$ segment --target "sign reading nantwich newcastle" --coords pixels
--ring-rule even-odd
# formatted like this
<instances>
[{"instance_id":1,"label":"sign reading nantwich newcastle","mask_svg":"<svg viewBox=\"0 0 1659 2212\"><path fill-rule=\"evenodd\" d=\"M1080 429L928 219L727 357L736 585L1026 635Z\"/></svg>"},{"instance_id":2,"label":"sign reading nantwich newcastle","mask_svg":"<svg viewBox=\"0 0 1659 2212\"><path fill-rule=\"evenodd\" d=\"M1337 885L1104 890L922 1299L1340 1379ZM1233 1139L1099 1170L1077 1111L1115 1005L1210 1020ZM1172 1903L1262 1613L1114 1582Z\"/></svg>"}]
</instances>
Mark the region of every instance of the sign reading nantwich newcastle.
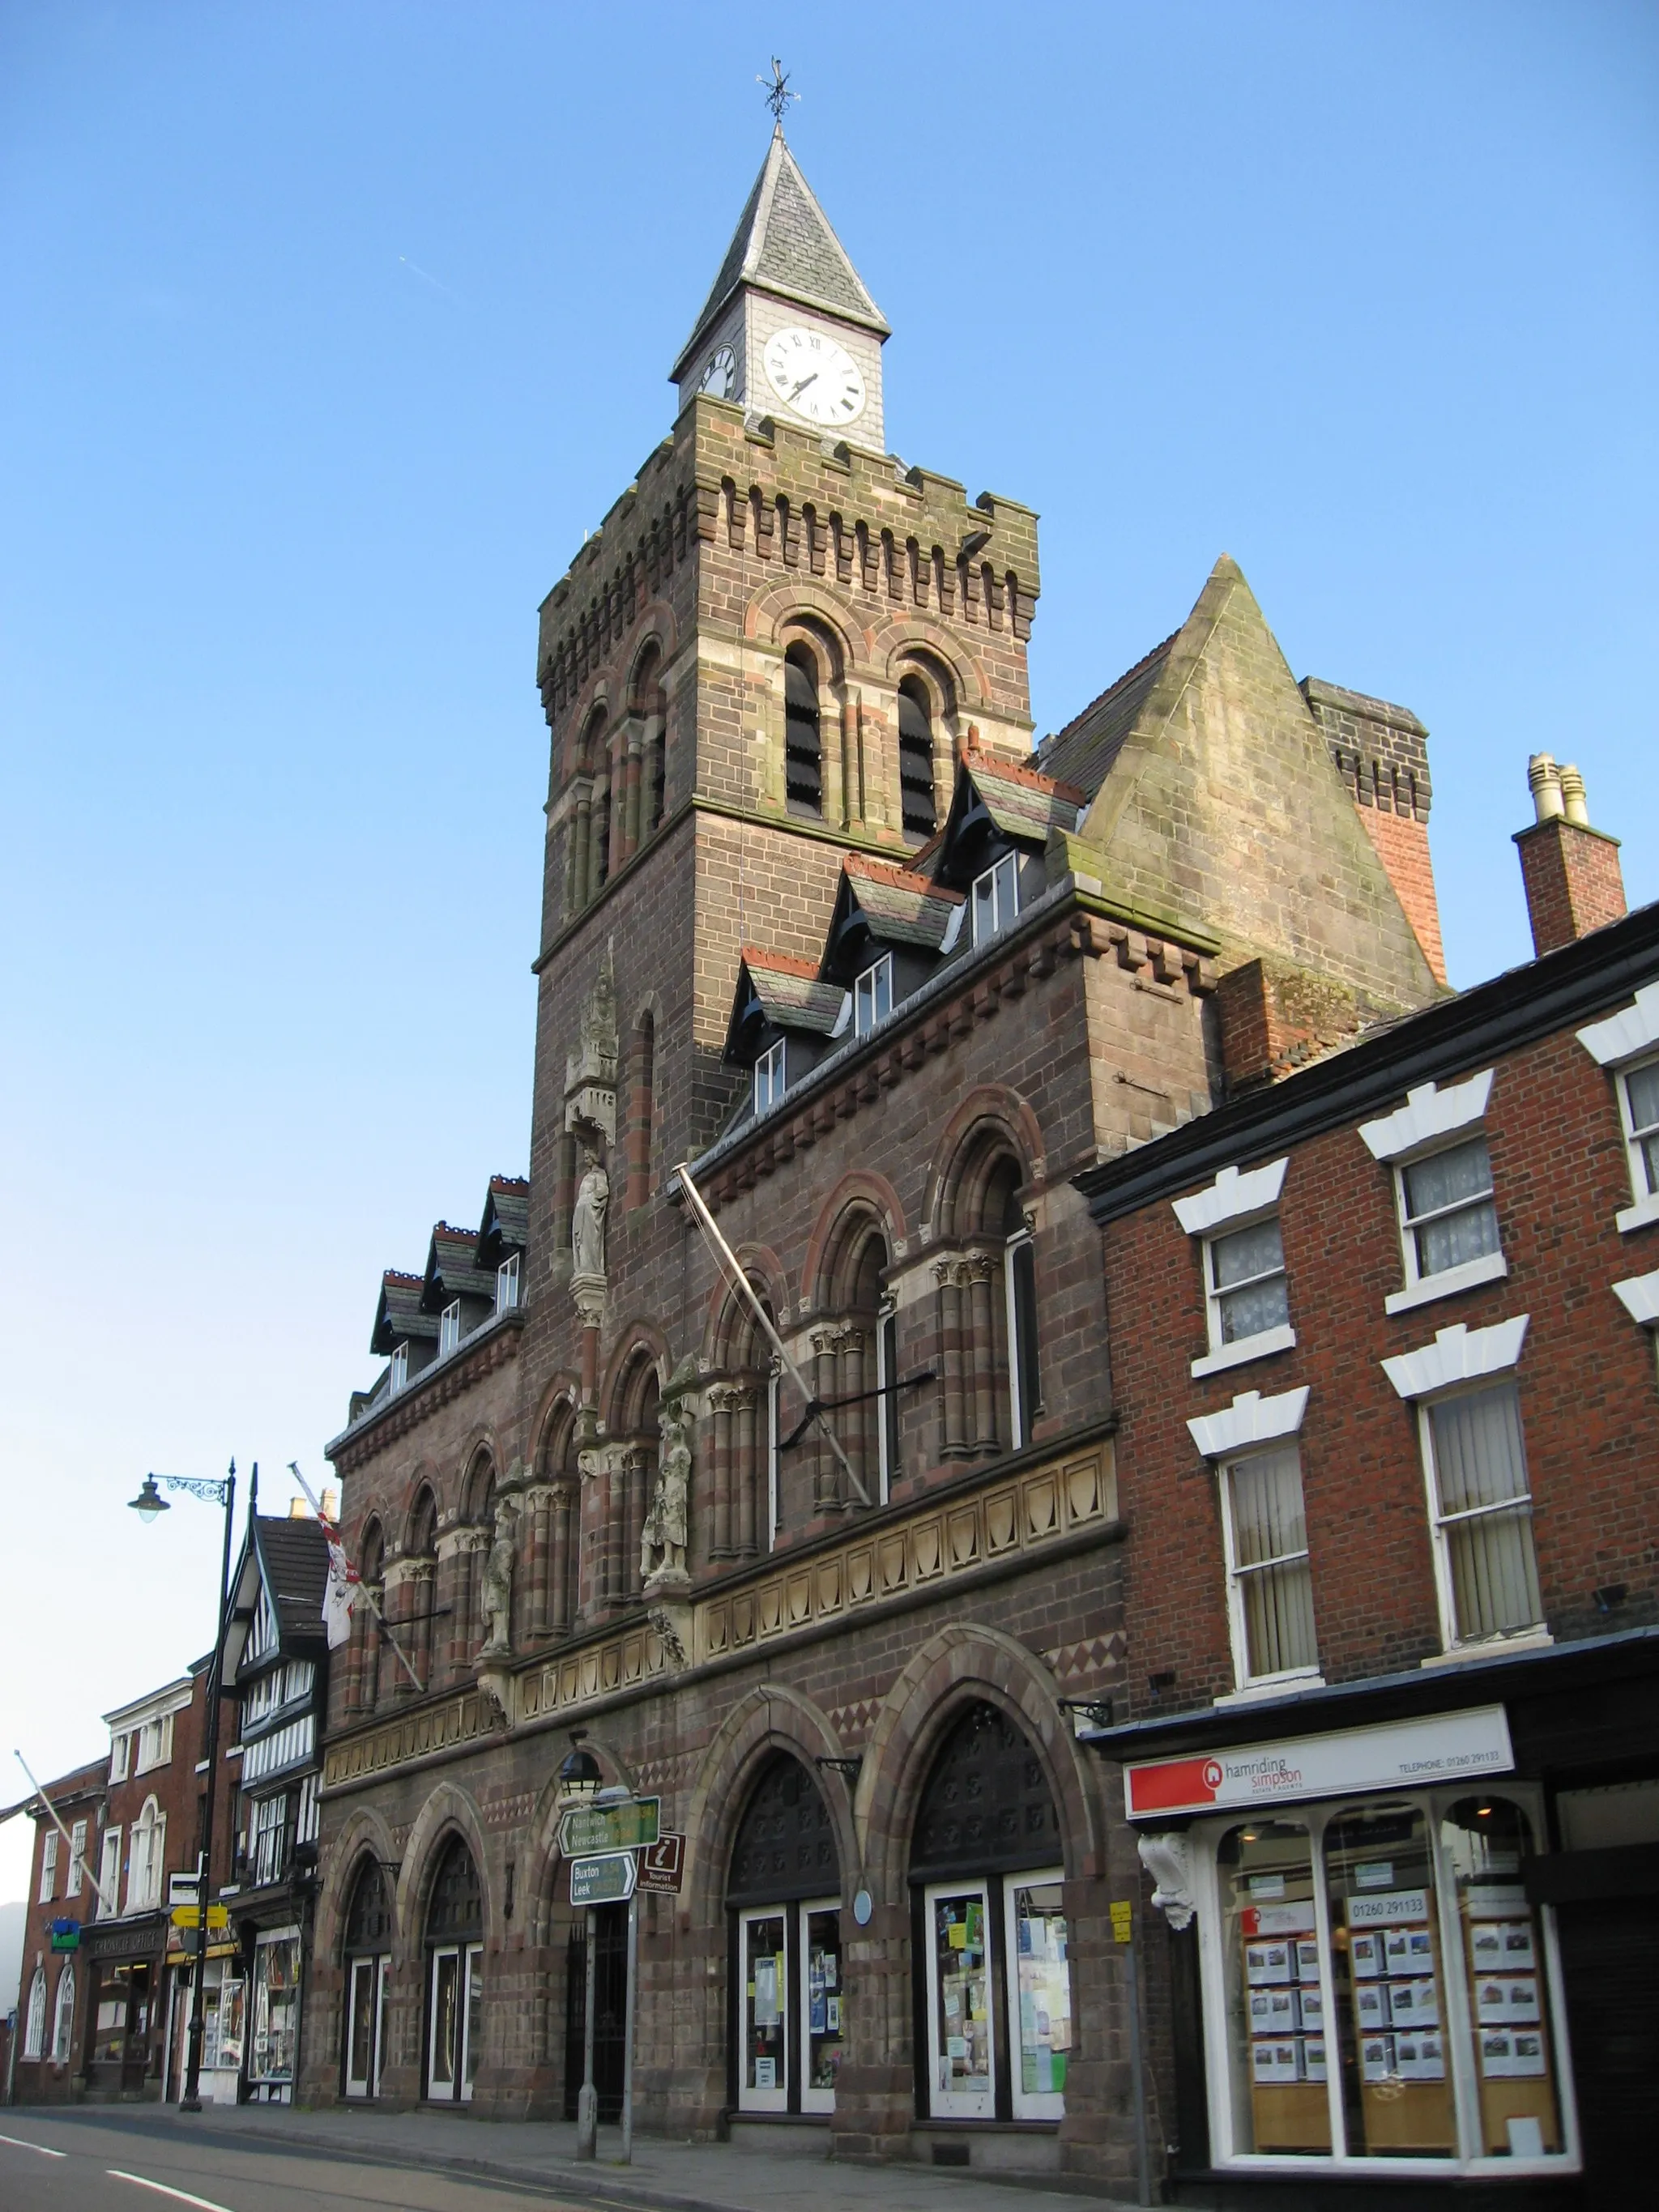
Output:
<instances>
[{"instance_id":1,"label":"sign reading nantwich newcastle","mask_svg":"<svg viewBox=\"0 0 1659 2212\"><path fill-rule=\"evenodd\" d=\"M1504 1708L1492 1705L1406 1721L1219 1750L1194 1757L1130 1763L1125 1768L1126 1808L1131 1819L1240 1808L1374 1790L1399 1789L1513 1771L1514 1761Z\"/></svg>"},{"instance_id":2,"label":"sign reading nantwich newcastle","mask_svg":"<svg viewBox=\"0 0 1659 2212\"><path fill-rule=\"evenodd\" d=\"M629 1900L635 1887L636 1863L631 1850L573 1859L570 1863L570 1902L574 1909Z\"/></svg>"},{"instance_id":3,"label":"sign reading nantwich newcastle","mask_svg":"<svg viewBox=\"0 0 1659 2212\"><path fill-rule=\"evenodd\" d=\"M574 1807L564 1812L560 1823L560 1850L564 1857L574 1858L633 1849L656 1843L659 1833L659 1797L639 1797L615 1804Z\"/></svg>"},{"instance_id":4,"label":"sign reading nantwich newcastle","mask_svg":"<svg viewBox=\"0 0 1659 2212\"><path fill-rule=\"evenodd\" d=\"M685 1838L682 1832L664 1832L653 1844L641 1847L638 1853L638 1889L643 1893L677 1894L681 1892Z\"/></svg>"}]
</instances>

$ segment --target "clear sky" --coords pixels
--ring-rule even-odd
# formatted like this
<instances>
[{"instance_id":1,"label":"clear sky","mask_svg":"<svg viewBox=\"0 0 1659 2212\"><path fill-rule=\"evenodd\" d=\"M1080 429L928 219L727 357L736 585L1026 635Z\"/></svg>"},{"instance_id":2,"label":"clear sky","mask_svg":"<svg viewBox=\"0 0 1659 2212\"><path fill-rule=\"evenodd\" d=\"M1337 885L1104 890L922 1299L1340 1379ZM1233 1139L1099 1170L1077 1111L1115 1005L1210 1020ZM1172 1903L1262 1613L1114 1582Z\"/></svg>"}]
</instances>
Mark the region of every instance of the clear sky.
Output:
<instances>
[{"instance_id":1,"label":"clear sky","mask_svg":"<svg viewBox=\"0 0 1659 2212\"><path fill-rule=\"evenodd\" d=\"M1184 617L1220 550L1240 560L1294 669L1408 703L1431 729L1433 841L1454 981L1473 983L1528 951L1511 833L1527 818L1526 754L1546 748L1583 768L1595 821L1620 836L1632 901L1659 896L1653 591L1659 14L1642 4L1178 4L646 7L6 0L0 6L0 1173L14 1256L0 1287L0 1751L57 1772L102 1748L98 1714L173 1675L210 1643L216 1519L188 1501L150 1529L123 1509L145 1468L208 1474L258 1458L270 1501L295 1456L313 1476L359 1383L381 1267L420 1267L434 1219L476 1220L489 1174L526 1165L546 739L534 685L535 607L672 420L666 380L766 149L757 76L779 51L801 92L791 143L895 333L886 352L889 434L902 457L1040 509L1043 586L1030 654L1038 730L1055 726ZM0 1832L0 1898L21 1894L17 1825Z\"/></svg>"}]
</instances>

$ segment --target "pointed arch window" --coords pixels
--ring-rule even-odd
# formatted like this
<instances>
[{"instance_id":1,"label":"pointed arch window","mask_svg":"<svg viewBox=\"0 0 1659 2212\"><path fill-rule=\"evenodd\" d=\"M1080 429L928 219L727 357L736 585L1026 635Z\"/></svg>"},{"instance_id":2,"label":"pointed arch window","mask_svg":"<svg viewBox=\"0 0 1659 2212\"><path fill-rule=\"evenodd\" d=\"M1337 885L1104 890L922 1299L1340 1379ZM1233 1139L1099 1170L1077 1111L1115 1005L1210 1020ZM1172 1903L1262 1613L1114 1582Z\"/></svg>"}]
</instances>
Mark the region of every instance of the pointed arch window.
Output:
<instances>
[{"instance_id":1,"label":"pointed arch window","mask_svg":"<svg viewBox=\"0 0 1659 2212\"><path fill-rule=\"evenodd\" d=\"M902 819L904 836L923 838L932 836L937 825L934 786L934 749L932 702L926 685L919 677L911 676L901 680L897 702Z\"/></svg>"},{"instance_id":2,"label":"pointed arch window","mask_svg":"<svg viewBox=\"0 0 1659 2212\"><path fill-rule=\"evenodd\" d=\"M787 649L785 664L786 722L786 784L788 804L798 811L823 815L822 745L818 673L810 648L798 644Z\"/></svg>"},{"instance_id":3,"label":"pointed arch window","mask_svg":"<svg viewBox=\"0 0 1659 2212\"><path fill-rule=\"evenodd\" d=\"M147 1798L131 1832L125 1909L130 1912L151 1910L161 1902L161 1874L165 1851L166 1815L161 1810L154 1796Z\"/></svg>"},{"instance_id":4,"label":"pointed arch window","mask_svg":"<svg viewBox=\"0 0 1659 2212\"><path fill-rule=\"evenodd\" d=\"M75 2002L75 1972L73 1960L65 1960L59 1975L55 2006L52 2049L52 2061L59 2065L68 2063L71 2055Z\"/></svg>"},{"instance_id":5,"label":"pointed arch window","mask_svg":"<svg viewBox=\"0 0 1659 2212\"><path fill-rule=\"evenodd\" d=\"M384 2057L392 1916L385 1876L380 1864L371 1857L363 1859L353 1892L345 1937L347 1978L344 2045L345 2094L350 2099L367 2100L378 2096Z\"/></svg>"},{"instance_id":6,"label":"pointed arch window","mask_svg":"<svg viewBox=\"0 0 1659 2212\"><path fill-rule=\"evenodd\" d=\"M479 2055L482 2014L483 1899L477 1868L464 1840L455 1836L448 1846L435 1878L427 1917L426 1936L428 1952L427 2097L434 2101L467 2102L471 2100Z\"/></svg>"},{"instance_id":7,"label":"pointed arch window","mask_svg":"<svg viewBox=\"0 0 1659 2212\"><path fill-rule=\"evenodd\" d=\"M44 2055L47 2000L46 1978L43 1968L37 1968L30 1987L22 2056L27 2059L39 2059Z\"/></svg>"}]
</instances>

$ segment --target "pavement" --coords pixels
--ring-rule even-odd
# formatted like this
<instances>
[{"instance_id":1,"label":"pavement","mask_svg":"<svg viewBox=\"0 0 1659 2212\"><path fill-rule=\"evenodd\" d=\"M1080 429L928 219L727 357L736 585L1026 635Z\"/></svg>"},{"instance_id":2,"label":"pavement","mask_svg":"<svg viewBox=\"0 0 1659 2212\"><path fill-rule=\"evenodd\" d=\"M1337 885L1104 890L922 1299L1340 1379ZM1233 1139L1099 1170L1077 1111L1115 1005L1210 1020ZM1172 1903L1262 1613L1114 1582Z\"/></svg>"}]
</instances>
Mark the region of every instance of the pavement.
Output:
<instances>
[{"instance_id":1,"label":"pavement","mask_svg":"<svg viewBox=\"0 0 1659 2212\"><path fill-rule=\"evenodd\" d=\"M574 2158L574 2126L556 2123L500 2121L424 2111L394 2112L351 2106L307 2112L273 2106L210 2107L194 2116L162 2105L0 2109L0 2203L12 2212L150 2212L170 2201L223 2212L329 2212L362 2203L409 2212L471 2212L526 2200L579 2212L777 2212L781 2202L817 2212L1133 2212L1130 2208L1063 2180L998 2179L908 2162L879 2166L831 2161L815 2130L742 2130L732 2144L703 2145L635 2136L632 2165L621 2166L617 2131L602 2129L596 2162Z\"/></svg>"}]
</instances>

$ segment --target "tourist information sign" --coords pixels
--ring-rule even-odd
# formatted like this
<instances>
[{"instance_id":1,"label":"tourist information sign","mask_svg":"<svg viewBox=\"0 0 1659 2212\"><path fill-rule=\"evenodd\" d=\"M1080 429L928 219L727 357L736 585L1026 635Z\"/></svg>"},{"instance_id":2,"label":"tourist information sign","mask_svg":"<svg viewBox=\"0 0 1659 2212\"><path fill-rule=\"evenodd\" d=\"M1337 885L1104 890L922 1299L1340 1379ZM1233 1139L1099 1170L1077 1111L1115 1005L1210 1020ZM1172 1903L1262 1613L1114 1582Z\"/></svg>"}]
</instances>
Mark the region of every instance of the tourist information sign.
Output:
<instances>
[{"instance_id":1,"label":"tourist information sign","mask_svg":"<svg viewBox=\"0 0 1659 2212\"><path fill-rule=\"evenodd\" d=\"M626 1901L632 1897L635 1885L636 1861L631 1850L573 1858L570 1869L570 1903L574 1909Z\"/></svg>"},{"instance_id":2,"label":"tourist information sign","mask_svg":"<svg viewBox=\"0 0 1659 2212\"><path fill-rule=\"evenodd\" d=\"M664 1832L653 1844L641 1847L637 1855L639 1865L638 1888L642 1893L678 1894L682 1888L685 1835L676 1832Z\"/></svg>"},{"instance_id":3,"label":"tourist information sign","mask_svg":"<svg viewBox=\"0 0 1659 2212\"><path fill-rule=\"evenodd\" d=\"M562 1856L574 1859L594 1855L625 1851L656 1843L659 1832L659 1797L636 1797L612 1804L572 1807L562 1814L560 1825L560 1847Z\"/></svg>"}]
</instances>

